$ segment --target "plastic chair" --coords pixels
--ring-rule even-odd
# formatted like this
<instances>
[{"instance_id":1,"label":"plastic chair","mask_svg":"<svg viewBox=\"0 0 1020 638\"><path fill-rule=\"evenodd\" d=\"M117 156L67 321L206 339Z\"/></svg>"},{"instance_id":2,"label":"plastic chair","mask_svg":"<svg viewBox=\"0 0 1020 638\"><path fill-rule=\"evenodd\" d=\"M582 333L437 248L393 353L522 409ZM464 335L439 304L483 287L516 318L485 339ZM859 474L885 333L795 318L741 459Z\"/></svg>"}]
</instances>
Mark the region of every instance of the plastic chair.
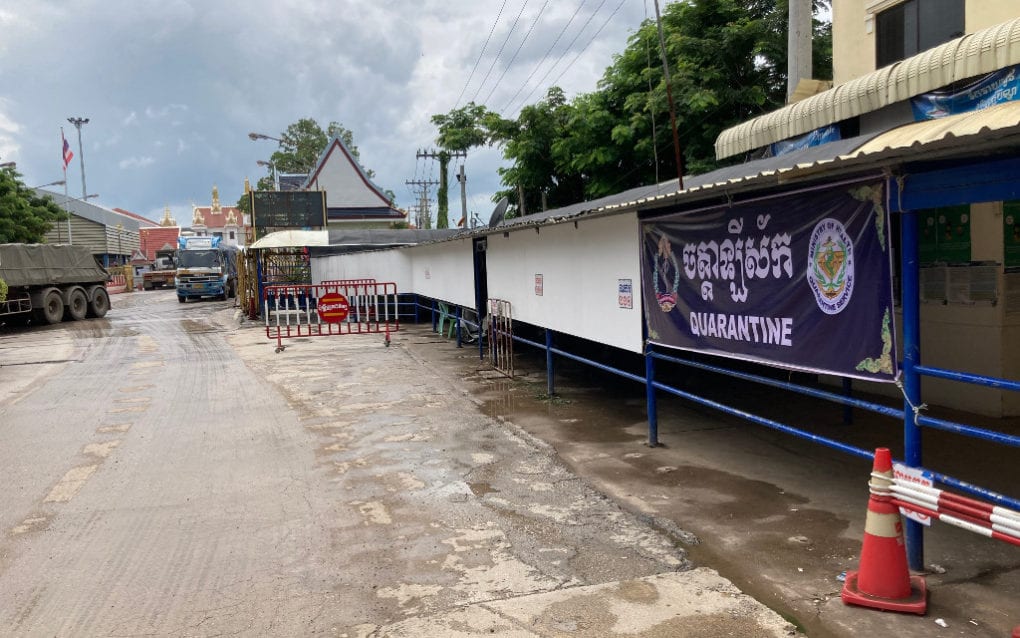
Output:
<instances>
[{"instance_id":1,"label":"plastic chair","mask_svg":"<svg viewBox=\"0 0 1020 638\"><path fill-rule=\"evenodd\" d=\"M444 335L444 323L449 321L449 327L446 333L447 339L451 336L456 327L455 325L456 317L450 310L449 306L444 302L437 302L439 313L437 325L437 334Z\"/></svg>"}]
</instances>

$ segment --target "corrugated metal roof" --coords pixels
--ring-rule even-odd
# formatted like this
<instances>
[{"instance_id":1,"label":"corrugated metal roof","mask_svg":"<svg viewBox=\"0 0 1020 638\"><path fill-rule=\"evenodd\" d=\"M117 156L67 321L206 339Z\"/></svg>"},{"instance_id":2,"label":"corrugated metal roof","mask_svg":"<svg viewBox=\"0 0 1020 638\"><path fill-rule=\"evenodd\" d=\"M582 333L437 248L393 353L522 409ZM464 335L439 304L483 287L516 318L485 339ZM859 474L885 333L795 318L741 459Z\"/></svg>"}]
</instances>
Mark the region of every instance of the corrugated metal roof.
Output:
<instances>
[{"instance_id":1,"label":"corrugated metal roof","mask_svg":"<svg viewBox=\"0 0 1020 638\"><path fill-rule=\"evenodd\" d=\"M40 196L49 196L60 207L80 217L107 227L115 228L119 223L126 230L137 232L140 224L138 220L77 198L66 196L60 193L37 188L33 189Z\"/></svg>"},{"instance_id":2,"label":"corrugated metal roof","mask_svg":"<svg viewBox=\"0 0 1020 638\"><path fill-rule=\"evenodd\" d=\"M698 176L685 177L685 190L677 192L676 179L657 185L636 188L618 194L533 215L505 220L494 228L474 229L473 234L488 234L523 227L548 225L585 217L595 217L694 201L724 194L728 195L816 178L821 174L833 176L879 170L908 161L931 160L952 157L973 157L1020 147L1020 102L1013 101L986 109L902 126L883 133L860 136L786 154L727 167Z\"/></svg>"},{"instance_id":3,"label":"corrugated metal roof","mask_svg":"<svg viewBox=\"0 0 1020 638\"><path fill-rule=\"evenodd\" d=\"M928 160L935 151L950 148L958 148L970 154L980 153L982 143L992 142L999 146L1004 146L1020 138L1020 102L1013 101L980 110L937 119L907 124L878 135L852 152L836 160L846 162L857 159L873 159L907 155L915 156L918 151L924 151ZM971 140L965 145L960 144L961 139Z\"/></svg>"},{"instance_id":4,"label":"corrugated metal roof","mask_svg":"<svg viewBox=\"0 0 1020 638\"><path fill-rule=\"evenodd\" d=\"M723 131L716 140L715 149L718 158L729 157L803 134L820 127L861 115L962 80L979 76L1020 63L1020 17L1011 21L967 35L850 81L829 90Z\"/></svg>"},{"instance_id":5,"label":"corrugated metal roof","mask_svg":"<svg viewBox=\"0 0 1020 638\"><path fill-rule=\"evenodd\" d=\"M875 136L872 134L841 140L818 146L802 149L780 156L766 158L722 168L701 175L685 176L683 193L693 193L725 185L733 185L765 176L777 175L781 172L798 167L807 168L830 162L839 156L851 152ZM502 231L518 226L530 226L569 219L590 212L632 206L665 197L677 195L677 180L673 179L659 184L639 187L609 196L527 216L507 219L486 232Z\"/></svg>"}]
</instances>

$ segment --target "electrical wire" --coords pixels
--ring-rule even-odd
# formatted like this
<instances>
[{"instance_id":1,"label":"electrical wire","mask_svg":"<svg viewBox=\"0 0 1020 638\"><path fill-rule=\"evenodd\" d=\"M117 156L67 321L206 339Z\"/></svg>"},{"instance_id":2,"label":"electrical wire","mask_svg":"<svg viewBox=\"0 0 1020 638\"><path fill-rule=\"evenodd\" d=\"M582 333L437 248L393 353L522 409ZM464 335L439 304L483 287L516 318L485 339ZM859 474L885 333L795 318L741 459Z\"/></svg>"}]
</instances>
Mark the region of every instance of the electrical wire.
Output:
<instances>
[{"instance_id":1,"label":"electrical wire","mask_svg":"<svg viewBox=\"0 0 1020 638\"><path fill-rule=\"evenodd\" d=\"M602 0L578 31L563 52L565 53L570 50L573 45L605 4L607 0ZM522 108L528 101L538 88L542 86L544 81L549 75L559 64L563 59L562 55L546 72L524 99L518 108Z\"/></svg>"},{"instance_id":2,"label":"electrical wire","mask_svg":"<svg viewBox=\"0 0 1020 638\"><path fill-rule=\"evenodd\" d=\"M454 110L458 107L463 96L483 56L494 30L498 23L504 9L508 0L503 0L496 18L493 22L484 44L462 89L455 103Z\"/></svg>"},{"instance_id":3,"label":"electrical wire","mask_svg":"<svg viewBox=\"0 0 1020 638\"><path fill-rule=\"evenodd\" d=\"M586 0L581 0L581 2L575 10L563 28L556 37L541 59L535 66L531 73L525 80L500 112L501 116L505 115L509 108L528 84L548 58L554 48L584 6Z\"/></svg>"},{"instance_id":4,"label":"electrical wire","mask_svg":"<svg viewBox=\"0 0 1020 638\"><path fill-rule=\"evenodd\" d=\"M549 3L549 0L545 0L540 10L531 24L528 30L512 56L505 66L502 73L495 83L483 102L487 103L513 64L517 56L530 36Z\"/></svg>"},{"instance_id":5,"label":"electrical wire","mask_svg":"<svg viewBox=\"0 0 1020 638\"><path fill-rule=\"evenodd\" d=\"M552 85L556 85L562 77L587 49L591 45L601 32L609 23L626 1L627 0L621 0L621 1L607 19L599 28L594 35L589 41L560 74L553 82Z\"/></svg>"},{"instance_id":6,"label":"electrical wire","mask_svg":"<svg viewBox=\"0 0 1020 638\"><path fill-rule=\"evenodd\" d=\"M521 16L527 6L528 0L525 0L510 29L499 50L494 58L481 83L472 97L471 102L475 102L476 99L482 88L485 84L493 69L501 56L506 44L509 40L518 23Z\"/></svg>"}]
</instances>

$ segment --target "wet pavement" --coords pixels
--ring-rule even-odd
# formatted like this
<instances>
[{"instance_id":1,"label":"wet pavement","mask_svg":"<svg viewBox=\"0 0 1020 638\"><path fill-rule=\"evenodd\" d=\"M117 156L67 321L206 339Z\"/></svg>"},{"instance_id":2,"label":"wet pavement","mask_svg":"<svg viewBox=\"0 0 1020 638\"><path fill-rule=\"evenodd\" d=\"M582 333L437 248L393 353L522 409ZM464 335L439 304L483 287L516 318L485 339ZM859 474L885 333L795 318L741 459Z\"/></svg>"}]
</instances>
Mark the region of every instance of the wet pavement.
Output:
<instances>
[{"instance_id":1,"label":"wet pavement","mask_svg":"<svg viewBox=\"0 0 1020 638\"><path fill-rule=\"evenodd\" d=\"M640 511L571 468L584 455L562 456L498 407L518 401L518 382L500 380L422 327L401 331L386 348L381 335L295 340L279 355L258 326L238 325L229 302L178 303L171 291L117 295L107 319L0 332L0 457L8 487L0 496L0 628L13 636L299 636L787 636L796 632L781 616L747 595L705 563L694 567L687 552L697 540L678 523Z\"/></svg>"},{"instance_id":2,"label":"wet pavement","mask_svg":"<svg viewBox=\"0 0 1020 638\"><path fill-rule=\"evenodd\" d=\"M686 546L691 563L713 567L741 588L794 621L811 636L1008 636L1020 622L1020 548L937 522L926 534L929 599L928 614L921 617L844 606L839 597L842 572L857 568L867 503L870 462L658 393L660 447L647 448L644 386L557 357L554 398L548 400L544 353L518 345L515 360L518 378L511 382L491 380L474 346L457 349L451 340L443 340L426 355L436 368L460 377L462 390L476 397L491 414L550 444L567 466L623 506L661 527L675 525L696 535L700 543ZM689 389L823 436L869 449L889 446L898 457L903 424L855 410L853 425L843 424L843 408L701 374L674 379ZM925 463L954 476L1015 497L1020 489L1020 456L1014 448L986 444L946 433L925 430ZM1020 419L981 419L932 407L933 415L1020 434Z\"/></svg>"},{"instance_id":3,"label":"wet pavement","mask_svg":"<svg viewBox=\"0 0 1020 638\"><path fill-rule=\"evenodd\" d=\"M558 359L555 395L549 398L541 353L519 349L513 381L489 369L473 347L461 348L421 326L404 326L387 349L380 335L298 339L277 355L259 326L239 322L228 301L178 305L171 292L118 295L107 319L28 329L0 329L0 457L9 486L0 497L0 623L6 636L132 635L539 636L783 636L790 620L811 636L1008 636L1020 618L1020 549L937 523L927 534L929 612L920 617L843 606L839 575L858 564L870 463L660 395L660 447L647 448L643 387ZM856 412L853 426L843 425L841 410L696 374L680 380L695 390L743 404L767 416L864 447L899 446L900 424ZM1020 480L1017 452L926 431L926 462L960 478L1015 496ZM1014 433L1020 424L1014 420L985 423Z\"/></svg>"}]
</instances>

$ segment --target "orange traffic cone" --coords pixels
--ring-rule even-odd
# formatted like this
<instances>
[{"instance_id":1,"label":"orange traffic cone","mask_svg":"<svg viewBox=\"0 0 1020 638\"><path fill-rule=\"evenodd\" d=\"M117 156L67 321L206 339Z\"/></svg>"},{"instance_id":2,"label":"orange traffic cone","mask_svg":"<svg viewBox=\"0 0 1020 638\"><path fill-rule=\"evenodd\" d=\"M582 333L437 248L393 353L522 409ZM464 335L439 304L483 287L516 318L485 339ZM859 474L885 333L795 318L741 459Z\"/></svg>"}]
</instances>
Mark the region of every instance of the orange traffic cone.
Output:
<instances>
[{"instance_id":1,"label":"orange traffic cone","mask_svg":"<svg viewBox=\"0 0 1020 638\"><path fill-rule=\"evenodd\" d=\"M926 613L926 585L923 577L910 575L907 564L900 513L897 507L891 503L890 487L893 477L891 454L888 448L878 448L875 453L863 542L859 571L848 571L841 596L844 603L865 606L885 610L921 614Z\"/></svg>"}]
</instances>

